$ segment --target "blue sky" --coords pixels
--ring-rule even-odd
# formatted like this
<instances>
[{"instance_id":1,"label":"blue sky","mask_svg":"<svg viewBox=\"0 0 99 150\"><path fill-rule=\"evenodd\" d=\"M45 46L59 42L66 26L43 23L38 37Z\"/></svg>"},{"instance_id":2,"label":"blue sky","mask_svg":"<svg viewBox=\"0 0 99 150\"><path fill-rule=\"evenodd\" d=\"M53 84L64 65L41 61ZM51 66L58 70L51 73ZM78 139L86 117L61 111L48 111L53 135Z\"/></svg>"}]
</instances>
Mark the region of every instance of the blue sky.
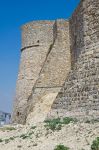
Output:
<instances>
[{"instance_id":1,"label":"blue sky","mask_svg":"<svg viewBox=\"0 0 99 150\"><path fill-rule=\"evenodd\" d=\"M14 99L16 82L18 71L20 57L21 39L21 35L20 26L24 24L33 20L51 20L59 18L69 18L74 10L77 6L80 0L14 0L0 0L0 110L11 112L12 108L12 104Z\"/></svg>"}]
</instances>

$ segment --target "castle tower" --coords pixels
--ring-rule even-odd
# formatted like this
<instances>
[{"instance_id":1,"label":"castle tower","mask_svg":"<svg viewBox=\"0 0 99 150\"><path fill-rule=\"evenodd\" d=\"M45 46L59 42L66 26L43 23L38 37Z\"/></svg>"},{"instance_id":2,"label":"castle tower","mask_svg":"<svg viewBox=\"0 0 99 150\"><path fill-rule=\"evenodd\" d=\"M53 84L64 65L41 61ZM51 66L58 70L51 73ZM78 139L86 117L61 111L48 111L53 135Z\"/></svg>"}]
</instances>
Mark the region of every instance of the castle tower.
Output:
<instances>
[{"instance_id":1,"label":"castle tower","mask_svg":"<svg viewBox=\"0 0 99 150\"><path fill-rule=\"evenodd\" d=\"M99 114L99 0L81 0L81 1L78 7L75 11L70 20L70 36L72 65L72 69L67 78L63 87L59 93L51 108L51 112L48 115L48 117L64 117L68 116L75 117L82 119L94 119L98 118Z\"/></svg>"},{"instance_id":2,"label":"castle tower","mask_svg":"<svg viewBox=\"0 0 99 150\"><path fill-rule=\"evenodd\" d=\"M71 64L70 57L69 26L68 21L62 20L58 20L56 21L40 21L32 22L27 24L22 27L22 40L21 59L20 66L17 83L16 92L16 98L14 104L14 108L13 112L12 121L15 122L24 124L26 121L27 115L33 111L29 108L31 107L33 108L35 103L37 103L41 100L45 92L45 96L49 90L49 94L54 92L54 96L53 101L62 86L63 82L64 84L65 77L70 69ZM33 94L33 97L30 101L30 98ZM34 93L35 93L35 97L34 98ZM64 64L67 63L67 65ZM50 99L47 100L50 101ZM34 91L35 88L35 92Z\"/></svg>"},{"instance_id":3,"label":"castle tower","mask_svg":"<svg viewBox=\"0 0 99 150\"><path fill-rule=\"evenodd\" d=\"M33 91L29 99L28 98L27 117L27 122L35 123L44 121L47 116L48 112L49 112L54 101L64 82L67 75L70 70L71 66L70 45L69 34L69 22L65 20L61 19L57 19L59 20L56 20L54 25L53 28L54 41L53 45L52 45L48 56L42 69L39 77L33 89Z\"/></svg>"},{"instance_id":4,"label":"castle tower","mask_svg":"<svg viewBox=\"0 0 99 150\"><path fill-rule=\"evenodd\" d=\"M46 56L52 43L53 43L53 27L54 21L50 22L51 21L40 21L36 22L32 22L22 26L22 39L21 58L19 71L17 83L16 92L16 98L14 104L13 116L12 118L13 122L24 123L25 121L25 117L27 102L27 100L31 93L33 86L35 83L38 77L44 62L46 58Z\"/></svg>"},{"instance_id":5,"label":"castle tower","mask_svg":"<svg viewBox=\"0 0 99 150\"><path fill-rule=\"evenodd\" d=\"M54 21L44 21L32 22L27 24L22 27L22 39L21 60L18 78L16 92L16 99L14 105L13 118L13 122L21 123L23 124L26 122L36 122L43 121L47 117L58 117L69 116L81 118L97 118L99 115L99 0L82 0L69 21L61 19Z\"/></svg>"}]
</instances>

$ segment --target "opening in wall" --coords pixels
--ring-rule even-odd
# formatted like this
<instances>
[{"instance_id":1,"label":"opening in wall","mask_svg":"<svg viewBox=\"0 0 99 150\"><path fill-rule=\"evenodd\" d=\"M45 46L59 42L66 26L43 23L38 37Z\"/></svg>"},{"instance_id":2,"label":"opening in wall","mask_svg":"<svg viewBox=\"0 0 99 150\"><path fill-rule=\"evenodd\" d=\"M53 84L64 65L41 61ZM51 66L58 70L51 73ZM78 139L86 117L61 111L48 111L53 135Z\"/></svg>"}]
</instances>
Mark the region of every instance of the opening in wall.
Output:
<instances>
[{"instance_id":1,"label":"opening in wall","mask_svg":"<svg viewBox=\"0 0 99 150\"><path fill-rule=\"evenodd\" d=\"M19 111L18 113L17 111L17 118L20 114Z\"/></svg>"}]
</instances>

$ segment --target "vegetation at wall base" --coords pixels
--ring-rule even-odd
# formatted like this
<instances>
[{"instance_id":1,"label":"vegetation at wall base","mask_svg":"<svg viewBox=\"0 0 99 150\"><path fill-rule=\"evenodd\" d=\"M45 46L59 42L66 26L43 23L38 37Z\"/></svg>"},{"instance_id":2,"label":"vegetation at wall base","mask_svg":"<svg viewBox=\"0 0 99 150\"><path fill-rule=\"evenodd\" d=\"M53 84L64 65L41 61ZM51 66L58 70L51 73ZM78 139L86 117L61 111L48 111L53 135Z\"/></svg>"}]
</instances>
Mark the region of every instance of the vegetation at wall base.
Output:
<instances>
[{"instance_id":1,"label":"vegetation at wall base","mask_svg":"<svg viewBox=\"0 0 99 150\"><path fill-rule=\"evenodd\" d=\"M62 126L63 125L68 124L72 122L77 122L77 120L72 118L66 117L62 119L58 118L54 119L50 119L43 121L47 124L44 126L48 129L47 130L51 129L53 131L57 130L61 130Z\"/></svg>"},{"instance_id":2,"label":"vegetation at wall base","mask_svg":"<svg viewBox=\"0 0 99 150\"><path fill-rule=\"evenodd\" d=\"M91 150L99 150L99 137L97 137L93 142L91 146Z\"/></svg>"},{"instance_id":3,"label":"vegetation at wall base","mask_svg":"<svg viewBox=\"0 0 99 150\"><path fill-rule=\"evenodd\" d=\"M57 145L55 149L53 150L69 150L69 148L64 146L65 145Z\"/></svg>"}]
</instances>

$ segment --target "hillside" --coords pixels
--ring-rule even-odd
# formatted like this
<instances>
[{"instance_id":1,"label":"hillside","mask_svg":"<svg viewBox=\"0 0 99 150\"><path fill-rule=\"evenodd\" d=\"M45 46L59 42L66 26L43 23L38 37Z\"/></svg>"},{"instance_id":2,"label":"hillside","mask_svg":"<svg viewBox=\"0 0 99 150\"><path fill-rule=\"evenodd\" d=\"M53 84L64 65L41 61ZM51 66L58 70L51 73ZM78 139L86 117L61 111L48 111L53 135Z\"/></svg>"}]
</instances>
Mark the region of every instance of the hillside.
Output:
<instances>
[{"instance_id":1,"label":"hillside","mask_svg":"<svg viewBox=\"0 0 99 150\"><path fill-rule=\"evenodd\" d=\"M36 126L32 125L15 125L5 126L1 128L0 129L0 150L54 150L57 145L61 144L67 147L69 147L70 150L99 150L99 149L90 149L93 142L99 135L99 123L96 121L89 122L88 120L86 123L84 123L76 122L72 120L70 122L69 118L65 119L64 123L58 119L52 121L48 121L41 123L37 124ZM99 148L99 142L98 144L98 148Z\"/></svg>"}]
</instances>

